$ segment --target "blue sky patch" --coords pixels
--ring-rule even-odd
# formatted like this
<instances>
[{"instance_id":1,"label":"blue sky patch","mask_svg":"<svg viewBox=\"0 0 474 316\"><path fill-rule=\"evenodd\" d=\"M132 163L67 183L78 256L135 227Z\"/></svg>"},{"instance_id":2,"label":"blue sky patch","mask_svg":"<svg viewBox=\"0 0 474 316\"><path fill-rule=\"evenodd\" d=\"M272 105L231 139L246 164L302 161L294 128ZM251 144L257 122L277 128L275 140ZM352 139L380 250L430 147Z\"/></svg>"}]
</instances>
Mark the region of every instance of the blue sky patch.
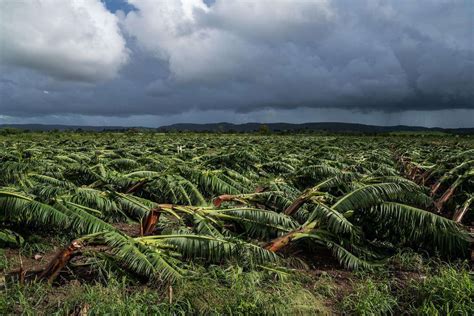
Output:
<instances>
[{"instance_id":1,"label":"blue sky patch","mask_svg":"<svg viewBox=\"0 0 474 316\"><path fill-rule=\"evenodd\" d=\"M119 10L123 11L126 14L130 12L131 11L135 11L137 10L134 6L130 4L125 0L101 0L105 5L107 9L113 13L114 13Z\"/></svg>"}]
</instances>

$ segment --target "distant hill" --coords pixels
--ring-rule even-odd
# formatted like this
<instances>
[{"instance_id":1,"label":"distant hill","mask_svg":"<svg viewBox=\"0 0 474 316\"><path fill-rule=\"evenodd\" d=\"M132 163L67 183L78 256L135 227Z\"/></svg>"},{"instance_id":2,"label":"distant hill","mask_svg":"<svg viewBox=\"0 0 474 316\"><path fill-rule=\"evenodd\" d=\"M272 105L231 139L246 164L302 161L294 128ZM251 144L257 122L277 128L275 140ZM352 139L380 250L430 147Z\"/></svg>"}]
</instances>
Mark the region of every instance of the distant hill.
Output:
<instances>
[{"instance_id":1,"label":"distant hill","mask_svg":"<svg viewBox=\"0 0 474 316\"><path fill-rule=\"evenodd\" d=\"M70 125L25 124L0 124L0 128L12 128L35 131L46 131L57 130L64 131L68 130L99 131L118 131L134 129L150 131L167 132L177 131L208 132L254 132L259 131L262 125L266 125L270 131L277 132L304 132L313 131L317 132L350 133L377 133L400 132L441 132L459 134L474 134L474 128L464 128L446 129L437 127L431 128L416 126L406 126L402 125L392 126L382 126L347 123L332 122L310 123L295 124L287 123L253 123L235 124L223 122L221 123L197 124L189 123L182 123L158 127L159 128L139 127L109 126L92 126Z\"/></svg>"},{"instance_id":2,"label":"distant hill","mask_svg":"<svg viewBox=\"0 0 474 316\"><path fill-rule=\"evenodd\" d=\"M461 134L474 134L474 128L467 128L447 129L435 127L431 128L416 126L406 126L402 125L392 126L382 126L348 123L330 122L294 124L288 123L253 123L235 124L223 122L219 123L201 124L183 123L159 127L157 131L190 131L203 132L207 131L214 132L252 132L259 131L262 125L266 125L270 131L287 131L291 132L306 131L317 131L353 133L376 133L399 132L443 132Z\"/></svg>"}]
</instances>

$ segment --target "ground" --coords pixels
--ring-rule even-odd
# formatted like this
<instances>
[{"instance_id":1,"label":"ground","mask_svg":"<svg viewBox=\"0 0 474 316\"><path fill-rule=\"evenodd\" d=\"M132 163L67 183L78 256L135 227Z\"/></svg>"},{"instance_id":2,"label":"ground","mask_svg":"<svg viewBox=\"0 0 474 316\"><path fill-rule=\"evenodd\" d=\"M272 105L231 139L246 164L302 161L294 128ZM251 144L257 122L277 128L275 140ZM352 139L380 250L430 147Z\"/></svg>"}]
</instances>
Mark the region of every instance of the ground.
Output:
<instances>
[{"instance_id":1,"label":"ground","mask_svg":"<svg viewBox=\"0 0 474 316\"><path fill-rule=\"evenodd\" d=\"M6 295L0 302L3 313L47 315L53 311L66 315L80 315L109 313L132 314L144 313L159 314L196 312L201 313L215 312L220 313L238 312L245 313L263 309L271 312L271 306L276 305L280 311L302 314L312 313L321 314L366 314L371 310L398 312L410 311L428 315L430 310L425 301L417 302L416 295L424 291L423 286L431 286L427 292L460 291L458 299L465 304L463 312L474 310L473 298L474 288L468 266L458 263L445 264L423 257L408 251L392 261L388 266L377 271L347 271L325 255L313 257L310 265L302 262L288 263L294 267L280 272L250 271L230 265L226 267L211 266L199 276L172 286L165 286L151 282L141 282L131 281L115 274L106 275L97 271L81 270L79 255L74 265L61 273L60 277L51 285L44 282L27 281L23 286L16 282L6 282L2 290ZM59 251L58 246L33 252L22 249L4 249L3 260L9 271L19 270L21 261L24 270L40 270ZM437 278L443 279L442 286L432 281ZM452 307L453 302L444 302L441 297L440 306L448 304ZM128 230L134 225L116 224Z\"/></svg>"}]
</instances>

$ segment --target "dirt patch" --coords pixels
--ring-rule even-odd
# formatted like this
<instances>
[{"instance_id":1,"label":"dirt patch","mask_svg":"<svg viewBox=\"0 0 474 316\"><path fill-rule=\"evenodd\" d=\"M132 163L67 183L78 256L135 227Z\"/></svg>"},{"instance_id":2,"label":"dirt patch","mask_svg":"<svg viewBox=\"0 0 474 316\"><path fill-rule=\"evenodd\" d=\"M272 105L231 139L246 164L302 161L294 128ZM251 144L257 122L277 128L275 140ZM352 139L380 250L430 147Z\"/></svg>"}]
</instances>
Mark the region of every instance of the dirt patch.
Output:
<instances>
[{"instance_id":1,"label":"dirt patch","mask_svg":"<svg viewBox=\"0 0 474 316\"><path fill-rule=\"evenodd\" d=\"M60 249L55 247L51 251L44 253L39 252L31 255L26 255L22 253L20 249L4 249L4 254L8 261L8 270L11 271L18 270L22 266L24 270L29 271L42 269L47 263L51 261L59 250Z\"/></svg>"},{"instance_id":2,"label":"dirt patch","mask_svg":"<svg viewBox=\"0 0 474 316\"><path fill-rule=\"evenodd\" d=\"M118 223L113 223L112 225L117 229L123 233L131 237L136 237L140 236L141 229L140 228L140 224L138 223L126 223L120 222Z\"/></svg>"}]
</instances>

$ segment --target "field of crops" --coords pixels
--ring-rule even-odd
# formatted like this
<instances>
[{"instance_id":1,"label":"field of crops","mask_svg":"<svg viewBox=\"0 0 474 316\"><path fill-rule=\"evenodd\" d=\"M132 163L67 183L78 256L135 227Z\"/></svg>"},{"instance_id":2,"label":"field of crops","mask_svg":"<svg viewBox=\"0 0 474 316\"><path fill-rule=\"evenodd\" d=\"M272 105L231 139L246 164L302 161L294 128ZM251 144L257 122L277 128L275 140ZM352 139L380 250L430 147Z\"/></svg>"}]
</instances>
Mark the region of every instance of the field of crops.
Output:
<instances>
[{"instance_id":1,"label":"field of crops","mask_svg":"<svg viewBox=\"0 0 474 316\"><path fill-rule=\"evenodd\" d=\"M471 256L470 228L474 219L474 138L467 136L380 136L268 135L115 133L27 133L0 137L0 244L2 248L2 291L7 294L0 304L5 313L29 313L37 309L49 312L97 314L106 312L128 314L145 312L153 314L182 313L262 313L272 299L274 307L266 313L394 313L401 310L429 314L436 312L473 313L474 286L469 275ZM116 295L115 302L127 299L121 311L95 301ZM421 292L420 283L440 290L439 300ZM379 301L371 296L386 298L380 305L364 306L360 301L368 297L373 305ZM111 286L119 287L128 294L109 294ZM227 303L217 294L209 295L215 288L227 295ZM63 290L83 293L71 299ZM392 295L409 288L401 297ZM240 301L232 303L230 297L241 297ZM448 290L451 285L462 290Z\"/></svg>"}]
</instances>

